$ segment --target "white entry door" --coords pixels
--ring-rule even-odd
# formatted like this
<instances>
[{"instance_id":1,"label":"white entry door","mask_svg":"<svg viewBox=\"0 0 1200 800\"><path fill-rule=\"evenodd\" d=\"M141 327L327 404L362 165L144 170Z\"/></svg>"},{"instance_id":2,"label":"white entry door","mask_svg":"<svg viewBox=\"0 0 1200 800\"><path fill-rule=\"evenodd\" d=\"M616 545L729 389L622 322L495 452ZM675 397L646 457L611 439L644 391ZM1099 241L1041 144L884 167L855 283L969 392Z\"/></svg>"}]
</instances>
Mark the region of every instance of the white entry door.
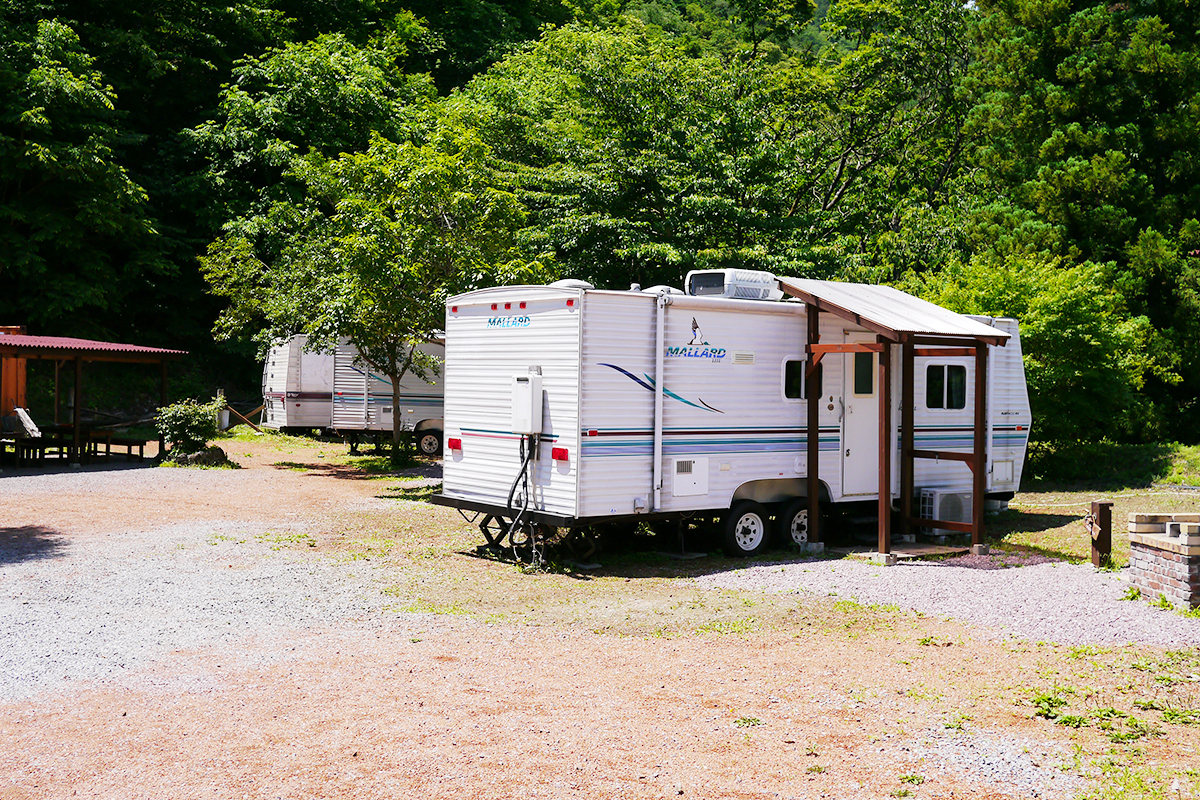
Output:
<instances>
[{"instance_id":1,"label":"white entry door","mask_svg":"<svg viewBox=\"0 0 1200 800\"><path fill-rule=\"evenodd\" d=\"M843 491L845 495L878 494L878 453L879 449L878 426L879 399L878 384L878 353L849 353L844 355L845 361L843 394L845 409L842 421L842 437ZM875 335L861 332L844 332L844 342L875 342Z\"/></svg>"}]
</instances>

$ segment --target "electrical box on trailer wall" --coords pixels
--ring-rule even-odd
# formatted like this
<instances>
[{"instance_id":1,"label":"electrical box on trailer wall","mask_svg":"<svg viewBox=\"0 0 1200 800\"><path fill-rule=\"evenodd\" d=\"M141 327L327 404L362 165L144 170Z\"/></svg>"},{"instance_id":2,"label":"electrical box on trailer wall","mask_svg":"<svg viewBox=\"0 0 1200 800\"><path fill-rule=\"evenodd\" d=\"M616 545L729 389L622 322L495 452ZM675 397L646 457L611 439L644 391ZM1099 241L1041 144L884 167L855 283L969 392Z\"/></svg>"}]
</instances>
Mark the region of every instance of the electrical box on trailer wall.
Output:
<instances>
[{"instance_id":1,"label":"electrical box on trailer wall","mask_svg":"<svg viewBox=\"0 0 1200 800\"><path fill-rule=\"evenodd\" d=\"M542 374L532 371L528 374L512 376L512 432L518 434L540 434L542 430Z\"/></svg>"}]
</instances>

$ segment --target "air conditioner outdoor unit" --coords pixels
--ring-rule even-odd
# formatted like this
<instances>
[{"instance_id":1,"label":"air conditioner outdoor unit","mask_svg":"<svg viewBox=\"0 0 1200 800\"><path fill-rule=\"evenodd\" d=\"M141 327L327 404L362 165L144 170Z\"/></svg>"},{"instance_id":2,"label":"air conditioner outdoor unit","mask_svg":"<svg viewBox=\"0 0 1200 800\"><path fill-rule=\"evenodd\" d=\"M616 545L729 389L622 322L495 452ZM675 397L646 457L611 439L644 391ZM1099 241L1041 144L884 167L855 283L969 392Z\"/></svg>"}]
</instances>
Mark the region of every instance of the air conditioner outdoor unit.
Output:
<instances>
[{"instance_id":1,"label":"air conditioner outdoor unit","mask_svg":"<svg viewBox=\"0 0 1200 800\"><path fill-rule=\"evenodd\" d=\"M924 519L968 523L972 522L972 492L925 488L920 490L920 517ZM941 535L954 534L959 532L941 528L925 527L921 532L927 535Z\"/></svg>"}]
</instances>

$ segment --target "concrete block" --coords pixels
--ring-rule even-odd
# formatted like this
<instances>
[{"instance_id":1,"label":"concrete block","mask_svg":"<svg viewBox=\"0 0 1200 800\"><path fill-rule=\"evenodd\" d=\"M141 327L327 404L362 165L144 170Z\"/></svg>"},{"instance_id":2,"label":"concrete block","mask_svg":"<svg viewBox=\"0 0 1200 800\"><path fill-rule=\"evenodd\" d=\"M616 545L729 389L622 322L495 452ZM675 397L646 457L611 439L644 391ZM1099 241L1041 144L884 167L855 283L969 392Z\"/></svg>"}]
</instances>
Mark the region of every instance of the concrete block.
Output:
<instances>
[{"instance_id":1,"label":"concrete block","mask_svg":"<svg viewBox=\"0 0 1200 800\"><path fill-rule=\"evenodd\" d=\"M1175 516L1171 514L1161 513L1157 514L1145 513L1129 513L1129 524L1157 524L1161 525L1175 520Z\"/></svg>"},{"instance_id":2,"label":"concrete block","mask_svg":"<svg viewBox=\"0 0 1200 800\"><path fill-rule=\"evenodd\" d=\"M870 559L872 563L882 566L894 566L897 562L897 556L893 553L879 553L878 552L870 554Z\"/></svg>"},{"instance_id":3,"label":"concrete block","mask_svg":"<svg viewBox=\"0 0 1200 800\"><path fill-rule=\"evenodd\" d=\"M800 551L802 555L815 555L823 553L825 550L825 542L807 542L800 546Z\"/></svg>"},{"instance_id":4,"label":"concrete block","mask_svg":"<svg viewBox=\"0 0 1200 800\"><path fill-rule=\"evenodd\" d=\"M990 551L988 545L984 544L976 544L971 546L971 555L988 555Z\"/></svg>"},{"instance_id":5,"label":"concrete block","mask_svg":"<svg viewBox=\"0 0 1200 800\"><path fill-rule=\"evenodd\" d=\"M1128 529L1128 533L1155 534L1163 534L1166 530L1167 522L1155 523L1141 523L1129 522Z\"/></svg>"}]
</instances>

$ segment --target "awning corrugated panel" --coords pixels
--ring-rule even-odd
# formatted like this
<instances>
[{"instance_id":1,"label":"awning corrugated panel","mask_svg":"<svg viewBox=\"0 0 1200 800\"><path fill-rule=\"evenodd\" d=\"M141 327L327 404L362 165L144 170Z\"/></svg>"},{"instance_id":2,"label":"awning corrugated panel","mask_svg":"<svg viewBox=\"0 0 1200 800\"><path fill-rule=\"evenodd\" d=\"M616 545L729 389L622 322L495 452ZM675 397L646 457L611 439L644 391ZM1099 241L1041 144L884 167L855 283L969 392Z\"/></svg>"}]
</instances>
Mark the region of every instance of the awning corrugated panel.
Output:
<instances>
[{"instance_id":1,"label":"awning corrugated panel","mask_svg":"<svg viewBox=\"0 0 1200 800\"><path fill-rule=\"evenodd\" d=\"M157 348L129 344L63 337L38 336L23 334L0 334L0 354L21 357L97 357L118 360L123 356L136 360L164 360L177 358L187 355L187 351Z\"/></svg>"},{"instance_id":2,"label":"awning corrugated panel","mask_svg":"<svg viewBox=\"0 0 1200 800\"><path fill-rule=\"evenodd\" d=\"M1005 332L889 286L837 282L787 277L777 277L781 288L787 294L895 340L908 336L941 337L979 339L989 343L1003 345L1011 337Z\"/></svg>"}]
</instances>

